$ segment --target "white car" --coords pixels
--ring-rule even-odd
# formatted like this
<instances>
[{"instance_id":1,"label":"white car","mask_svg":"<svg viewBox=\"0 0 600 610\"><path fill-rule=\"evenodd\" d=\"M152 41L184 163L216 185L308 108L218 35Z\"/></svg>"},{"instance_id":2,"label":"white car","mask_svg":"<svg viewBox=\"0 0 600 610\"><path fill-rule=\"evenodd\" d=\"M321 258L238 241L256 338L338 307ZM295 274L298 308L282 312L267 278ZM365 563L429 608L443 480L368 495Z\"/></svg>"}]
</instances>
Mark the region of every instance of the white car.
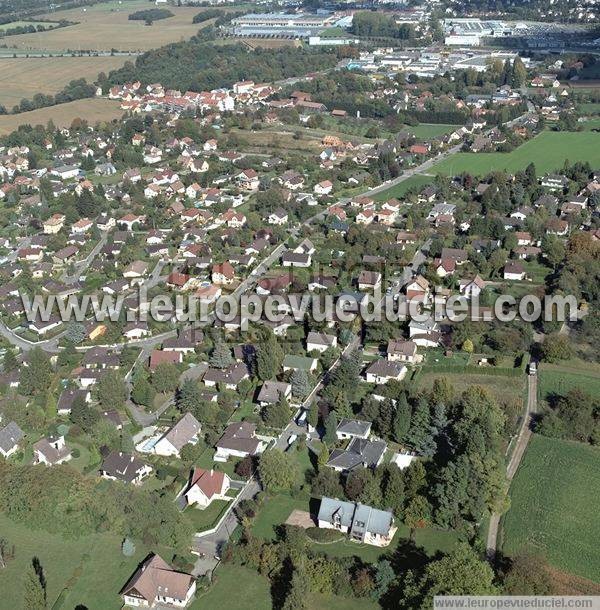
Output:
<instances>
[{"instance_id":1,"label":"white car","mask_svg":"<svg viewBox=\"0 0 600 610\"><path fill-rule=\"evenodd\" d=\"M297 434L292 434L288 439L287 443L289 447L290 446L297 440L298 436Z\"/></svg>"}]
</instances>

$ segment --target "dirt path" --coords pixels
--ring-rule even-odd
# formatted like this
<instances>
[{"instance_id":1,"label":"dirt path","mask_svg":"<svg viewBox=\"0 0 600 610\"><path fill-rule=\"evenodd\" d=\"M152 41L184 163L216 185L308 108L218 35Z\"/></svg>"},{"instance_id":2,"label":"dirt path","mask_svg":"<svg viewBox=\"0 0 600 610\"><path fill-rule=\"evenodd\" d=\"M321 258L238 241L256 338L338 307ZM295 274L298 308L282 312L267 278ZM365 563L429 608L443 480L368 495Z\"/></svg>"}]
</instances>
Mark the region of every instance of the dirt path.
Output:
<instances>
[{"instance_id":1,"label":"dirt path","mask_svg":"<svg viewBox=\"0 0 600 610\"><path fill-rule=\"evenodd\" d=\"M522 424L520 429L515 447L507 465L507 478L509 485L514 477L520 464L532 433L532 418L537 409L537 376L531 374L528 378L528 396L526 408ZM497 541L501 514L495 512L491 517L489 526L486 549L488 558L491 562L495 559L497 548Z\"/></svg>"}]
</instances>

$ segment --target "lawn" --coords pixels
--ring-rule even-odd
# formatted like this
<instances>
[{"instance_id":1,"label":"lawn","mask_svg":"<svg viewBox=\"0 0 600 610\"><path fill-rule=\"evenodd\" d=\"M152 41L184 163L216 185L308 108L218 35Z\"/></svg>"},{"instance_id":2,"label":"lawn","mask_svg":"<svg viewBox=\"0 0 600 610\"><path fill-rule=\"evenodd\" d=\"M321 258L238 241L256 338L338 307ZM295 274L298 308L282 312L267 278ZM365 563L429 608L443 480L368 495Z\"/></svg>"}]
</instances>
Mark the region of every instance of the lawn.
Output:
<instances>
[{"instance_id":1,"label":"lawn","mask_svg":"<svg viewBox=\"0 0 600 610\"><path fill-rule=\"evenodd\" d=\"M592 166L600 164L600 146L598 146L598 136L592 132L552 132L546 131L509 153L457 153L434 165L430 172L435 173L455 175L465 172L475 175L483 175L493 171L502 171L515 172L523 169L531 162L535 163L537 171L541 174L557 170L563 166L566 158L572 163L578 161L588 161Z\"/></svg>"},{"instance_id":2,"label":"lawn","mask_svg":"<svg viewBox=\"0 0 600 610\"><path fill-rule=\"evenodd\" d=\"M502 551L511 556L522 549L543 554L551 565L600 583L600 521L597 517L597 499L600 495L600 449L574 442L554 439L533 435L523 461L511 487L511 508L503 518Z\"/></svg>"},{"instance_id":3,"label":"lawn","mask_svg":"<svg viewBox=\"0 0 600 610\"><path fill-rule=\"evenodd\" d=\"M230 501L224 500L213 500L207 508L203 509L196 508L193 506L186 509L185 513L190 519L195 528L195 532L201 532L214 526L230 504Z\"/></svg>"},{"instance_id":4,"label":"lawn","mask_svg":"<svg viewBox=\"0 0 600 610\"><path fill-rule=\"evenodd\" d=\"M578 105L578 110L584 113L595 114L600 114L600 103L583 103Z\"/></svg>"},{"instance_id":5,"label":"lawn","mask_svg":"<svg viewBox=\"0 0 600 610\"><path fill-rule=\"evenodd\" d=\"M416 126L406 126L405 129L413 134L418 138L427 139L432 138L450 133L456 130L460 125L444 124L428 124L424 123Z\"/></svg>"},{"instance_id":6,"label":"lawn","mask_svg":"<svg viewBox=\"0 0 600 610\"><path fill-rule=\"evenodd\" d=\"M587 131L596 130L600 130L600 117L596 117L587 120L579 124L583 125L583 129Z\"/></svg>"},{"instance_id":7,"label":"lawn","mask_svg":"<svg viewBox=\"0 0 600 610\"><path fill-rule=\"evenodd\" d=\"M460 394L471 386L476 385L481 386L489 390L492 395L500 402L508 402L514 400L521 400L525 394L525 376L521 377L510 377L459 373L437 372L428 372L417 376L416 380L420 388L431 389L436 378L445 377L453 386L457 394Z\"/></svg>"},{"instance_id":8,"label":"lawn","mask_svg":"<svg viewBox=\"0 0 600 610\"><path fill-rule=\"evenodd\" d=\"M539 388L540 398L545 400L552 395L564 395L572 389L576 388L584 391L596 397L600 391L600 366L595 364L585 362L578 359L571 360L555 364L542 363L539 370Z\"/></svg>"},{"instance_id":9,"label":"lawn","mask_svg":"<svg viewBox=\"0 0 600 610\"><path fill-rule=\"evenodd\" d=\"M267 540L274 540L276 537L276 528L287 520L293 510L296 509L309 511L309 501L302 498L293 498L289 495L281 494L267 498L261 509L252 526L252 533L257 537Z\"/></svg>"},{"instance_id":10,"label":"lawn","mask_svg":"<svg viewBox=\"0 0 600 610\"><path fill-rule=\"evenodd\" d=\"M374 199L378 201L386 201L393 198L402 198L406 195L407 191L413 188L419 189L433 182L433 178L431 176L419 175L414 175L396 185L374 195Z\"/></svg>"},{"instance_id":11,"label":"lawn","mask_svg":"<svg viewBox=\"0 0 600 610\"><path fill-rule=\"evenodd\" d=\"M90 125L104 121L110 121L121 117L123 113L119 106L118 101L101 98L84 99L14 115L0 115L0 135L5 135L11 133L20 125L26 124L35 125L46 125L51 119L57 127L70 127L74 118L81 118L87 120Z\"/></svg>"},{"instance_id":12,"label":"lawn","mask_svg":"<svg viewBox=\"0 0 600 610\"><path fill-rule=\"evenodd\" d=\"M108 610L121 608L123 602L117 594L148 552L138 543L135 557L125 558L121 552L121 539L106 534L89 536L72 541L41 531L36 531L12 521L0 513L0 535L8 541L9 547L15 544L15 559L9 561L5 569L0 570L0 588L3 608L22 608L22 585L24 573L34 557L38 558L43 568L47 581L47 597L51 608L60 595L62 600L54 608L73 608L80 604L93 608ZM164 556L167 561L172 557Z\"/></svg>"},{"instance_id":13,"label":"lawn","mask_svg":"<svg viewBox=\"0 0 600 610\"><path fill-rule=\"evenodd\" d=\"M247 568L223 563L215 572L214 583L208 592L204 594L198 594L194 603L190 606L190 610L216 609L223 610L271 610L272 606L270 590L270 584L268 579Z\"/></svg>"}]
</instances>

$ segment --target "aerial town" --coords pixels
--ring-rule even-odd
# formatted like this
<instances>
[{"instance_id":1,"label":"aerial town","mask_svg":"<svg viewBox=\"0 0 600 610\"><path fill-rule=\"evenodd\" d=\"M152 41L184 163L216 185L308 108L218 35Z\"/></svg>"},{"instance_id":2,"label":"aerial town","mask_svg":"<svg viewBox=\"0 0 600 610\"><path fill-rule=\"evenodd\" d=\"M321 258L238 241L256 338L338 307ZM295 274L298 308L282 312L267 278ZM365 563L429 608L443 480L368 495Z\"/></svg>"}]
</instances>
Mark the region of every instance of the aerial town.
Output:
<instances>
[{"instance_id":1,"label":"aerial town","mask_svg":"<svg viewBox=\"0 0 600 610\"><path fill-rule=\"evenodd\" d=\"M600 596L600 525L595 502L600 490L600 32L595 3L576 0L517 2L266 2L68 1L50 11L36 0L2 3L0 62L7 73L0 123L0 610L170 608L241 610L431 609L447 596Z\"/></svg>"}]
</instances>

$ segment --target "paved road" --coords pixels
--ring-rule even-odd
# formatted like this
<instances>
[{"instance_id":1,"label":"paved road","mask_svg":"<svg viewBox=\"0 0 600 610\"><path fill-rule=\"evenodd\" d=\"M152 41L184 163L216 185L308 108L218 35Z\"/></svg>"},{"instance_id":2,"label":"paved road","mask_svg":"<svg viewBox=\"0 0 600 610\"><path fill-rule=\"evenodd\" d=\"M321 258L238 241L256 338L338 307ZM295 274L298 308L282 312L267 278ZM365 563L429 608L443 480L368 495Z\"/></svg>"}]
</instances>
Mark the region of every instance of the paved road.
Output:
<instances>
[{"instance_id":1,"label":"paved road","mask_svg":"<svg viewBox=\"0 0 600 610\"><path fill-rule=\"evenodd\" d=\"M532 434L532 423L533 417L537 410L537 376L533 375L528 375L528 396L526 408L521 426L514 449L507 465L507 480L510 485L518 469ZM497 541L501 514L495 513L491 516L486 546L488 559L491 561L495 560L497 549Z\"/></svg>"},{"instance_id":2,"label":"paved road","mask_svg":"<svg viewBox=\"0 0 600 610\"><path fill-rule=\"evenodd\" d=\"M72 284L78 281L79 277L84 274L92 262L107 242L108 234L104 233L101 237L99 241L85 259L78 261L74 264L75 269L70 276L65 269L60 279L66 284Z\"/></svg>"}]
</instances>

